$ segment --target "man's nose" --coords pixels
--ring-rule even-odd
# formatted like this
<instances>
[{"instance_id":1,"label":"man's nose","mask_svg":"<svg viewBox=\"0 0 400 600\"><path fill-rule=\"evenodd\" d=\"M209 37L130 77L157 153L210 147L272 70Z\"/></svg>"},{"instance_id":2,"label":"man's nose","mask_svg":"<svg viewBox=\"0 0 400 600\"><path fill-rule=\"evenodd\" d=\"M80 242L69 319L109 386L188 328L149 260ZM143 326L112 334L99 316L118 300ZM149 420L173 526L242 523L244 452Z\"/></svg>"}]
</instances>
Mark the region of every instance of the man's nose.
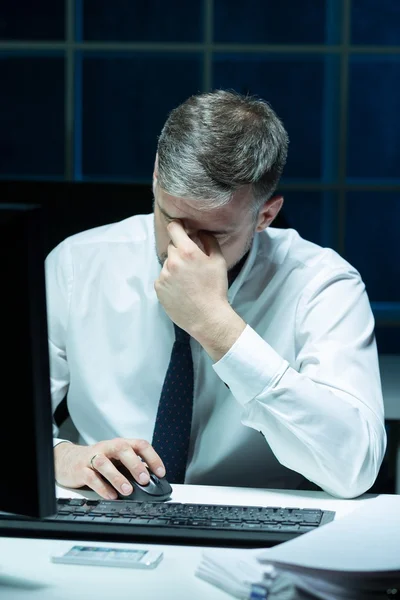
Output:
<instances>
[{"instance_id":1,"label":"man's nose","mask_svg":"<svg viewBox=\"0 0 400 600\"><path fill-rule=\"evenodd\" d=\"M198 236L199 231L198 227L195 227L184 221L180 221L185 231L188 236L200 249L204 250L203 244Z\"/></svg>"},{"instance_id":2,"label":"man's nose","mask_svg":"<svg viewBox=\"0 0 400 600\"><path fill-rule=\"evenodd\" d=\"M184 229L186 233L191 239L196 238L197 238L198 230L199 229L183 224Z\"/></svg>"}]
</instances>

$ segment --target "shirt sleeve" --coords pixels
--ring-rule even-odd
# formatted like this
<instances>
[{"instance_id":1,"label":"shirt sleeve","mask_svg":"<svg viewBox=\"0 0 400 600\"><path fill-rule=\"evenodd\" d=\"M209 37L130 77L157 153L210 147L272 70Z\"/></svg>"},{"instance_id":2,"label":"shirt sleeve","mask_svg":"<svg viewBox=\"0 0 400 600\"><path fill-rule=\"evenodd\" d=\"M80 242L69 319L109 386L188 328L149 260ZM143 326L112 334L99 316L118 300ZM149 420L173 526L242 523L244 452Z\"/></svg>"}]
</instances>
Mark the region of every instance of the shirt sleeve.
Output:
<instances>
[{"instance_id":1,"label":"shirt sleeve","mask_svg":"<svg viewBox=\"0 0 400 600\"><path fill-rule=\"evenodd\" d=\"M66 395L69 384L69 371L66 353L66 339L70 300L73 280L73 274L71 256L67 243L63 242L50 252L45 261L47 313L48 329L48 339L51 391L53 414L57 407ZM58 428L53 420L53 426L54 446L64 440L57 438Z\"/></svg>"},{"instance_id":2,"label":"shirt sleeve","mask_svg":"<svg viewBox=\"0 0 400 600\"><path fill-rule=\"evenodd\" d=\"M282 465L300 473L332 495L345 498L356 497L369 489L376 479L386 448L383 405L378 359L374 333L374 320L364 284L355 270L348 273L338 272L320 273L303 292L298 304L296 318L296 329L293 333L295 346L295 361L290 365L269 344L248 325L240 337L224 357L213 366L216 372L229 387L236 399L243 407L242 423L262 432L276 457Z\"/></svg>"}]
</instances>

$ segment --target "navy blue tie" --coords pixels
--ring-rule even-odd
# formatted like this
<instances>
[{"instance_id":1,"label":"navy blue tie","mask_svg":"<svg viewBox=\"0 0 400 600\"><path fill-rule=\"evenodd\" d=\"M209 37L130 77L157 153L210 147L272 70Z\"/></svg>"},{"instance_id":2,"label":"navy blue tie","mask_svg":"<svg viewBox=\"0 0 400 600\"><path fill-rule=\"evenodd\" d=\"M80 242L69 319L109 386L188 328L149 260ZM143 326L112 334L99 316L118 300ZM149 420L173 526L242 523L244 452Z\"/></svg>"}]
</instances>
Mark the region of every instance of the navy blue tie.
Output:
<instances>
[{"instance_id":1,"label":"navy blue tie","mask_svg":"<svg viewBox=\"0 0 400 600\"><path fill-rule=\"evenodd\" d=\"M161 393L153 435L152 445L163 461L166 469L166 477L170 483L184 483L188 455L192 420L193 400L193 364L190 343L190 335L174 324L175 332L175 341L173 346L170 360ZM230 286L236 278L247 258L248 252L242 258L228 273L228 282Z\"/></svg>"},{"instance_id":2,"label":"navy blue tie","mask_svg":"<svg viewBox=\"0 0 400 600\"><path fill-rule=\"evenodd\" d=\"M188 454L191 428L193 401L193 366L189 334L174 324L175 332L175 340L172 350L170 361L165 378L161 394L153 436L152 445L163 461L166 469L166 477L170 483L184 483Z\"/></svg>"}]
</instances>

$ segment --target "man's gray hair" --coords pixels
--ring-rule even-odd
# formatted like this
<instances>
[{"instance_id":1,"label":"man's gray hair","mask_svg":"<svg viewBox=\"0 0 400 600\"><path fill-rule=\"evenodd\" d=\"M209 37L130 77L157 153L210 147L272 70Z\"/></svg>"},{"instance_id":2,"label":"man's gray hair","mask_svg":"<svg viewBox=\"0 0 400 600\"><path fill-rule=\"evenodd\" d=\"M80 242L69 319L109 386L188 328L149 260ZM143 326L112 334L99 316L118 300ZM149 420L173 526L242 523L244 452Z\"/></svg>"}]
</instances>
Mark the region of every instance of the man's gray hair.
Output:
<instances>
[{"instance_id":1,"label":"man's gray hair","mask_svg":"<svg viewBox=\"0 0 400 600\"><path fill-rule=\"evenodd\" d=\"M256 97L246 96L230 91L217 90L213 92L196 95L191 97L171 112L163 128L158 141L158 183L169 195L199 201L199 208L209 209L223 206L231 200L233 193L244 186L251 185L253 200L251 208L257 214L262 205L272 196L278 184L287 157L288 135L282 123L268 103Z\"/></svg>"}]
</instances>

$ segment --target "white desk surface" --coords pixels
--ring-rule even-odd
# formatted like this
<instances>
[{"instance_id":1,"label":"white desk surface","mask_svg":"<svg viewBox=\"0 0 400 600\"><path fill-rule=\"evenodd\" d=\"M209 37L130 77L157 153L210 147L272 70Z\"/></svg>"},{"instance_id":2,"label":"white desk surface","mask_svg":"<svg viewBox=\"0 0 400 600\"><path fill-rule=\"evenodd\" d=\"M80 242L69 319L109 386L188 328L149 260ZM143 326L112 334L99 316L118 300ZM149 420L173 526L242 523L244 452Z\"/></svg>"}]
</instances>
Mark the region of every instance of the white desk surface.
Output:
<instances>
[{"instance_id":1,"label":"white desk surface","mask_svg":"<svg viewBox=\"0 0 400 600\"><path fill-rule=\"evenodd\" d=\"M188 600L227 600L230 596L196 577L194 573L199 563L203 547L155 545L150 547L163 550L164 558L155 569L149 570L56 564L50 562L51 554L66 551L73 545L74 540L57 540L2 537L0 541L0 573L33 579L44 586L36 589L0 585L0 598L6 600L129 600ZM244 488L174 485L172 501L201 503L301 507L313 507L336 511L336 518L340 518L368 502L373 502L378 496L366 495L354 500L342 500L334 498L323 492L254 489ZM98 497L92 492L84 493L57 487L57 495L64 497ZM97 545L146 548L146 544L130 544L102 542L95 541ZM82 545L90 545L89 541L77 541Z\"/></svg>"}]
</instances>

